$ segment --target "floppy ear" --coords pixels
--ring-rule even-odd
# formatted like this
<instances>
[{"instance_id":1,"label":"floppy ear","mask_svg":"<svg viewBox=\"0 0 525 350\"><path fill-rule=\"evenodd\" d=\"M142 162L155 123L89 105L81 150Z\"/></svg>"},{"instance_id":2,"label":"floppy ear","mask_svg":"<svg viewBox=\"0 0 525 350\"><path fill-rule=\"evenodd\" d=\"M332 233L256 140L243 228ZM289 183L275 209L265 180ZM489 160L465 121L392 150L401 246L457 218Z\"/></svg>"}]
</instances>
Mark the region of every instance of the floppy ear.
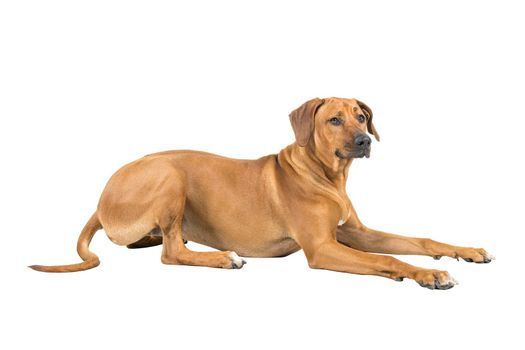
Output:
<instances>
[{"instance_id":1,"label":"floppy ear","mask_svg":"<svg viewBox=\"0 0 525 350\"><path fill-rule=\"evenodd\" d=\"M358 100L357 101L357 102L359 106L367 116L367 129L370 134L374 135L375 139L380 142L380 137L372 121L373 115L372 110L364 103Z\"/></svg>"},{"instance_id":2,"label":"floppy ear","mask_svg":"<svg viewBox=\"0 0 525 350\"><path fill-rule=\"evenodd\" d=\"M324 102L324 99L315 98L306 102L298 108L291 112L289 116L290 120L296 139L297 144L301 147L304 147L308 142L310 138L314 128L314 117L317 110Z\"/></svg>"}]
</instances>

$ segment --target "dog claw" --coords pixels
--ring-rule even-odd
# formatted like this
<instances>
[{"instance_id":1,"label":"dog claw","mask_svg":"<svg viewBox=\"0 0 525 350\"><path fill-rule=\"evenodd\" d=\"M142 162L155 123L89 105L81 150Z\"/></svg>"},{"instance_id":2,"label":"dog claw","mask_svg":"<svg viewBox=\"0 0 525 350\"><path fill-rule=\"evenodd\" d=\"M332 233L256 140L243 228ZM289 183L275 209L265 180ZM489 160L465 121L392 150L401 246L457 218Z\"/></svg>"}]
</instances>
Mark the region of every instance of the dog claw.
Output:
<instances>
[{"instance_id":1,"label":"dog claw","mask_svg":"<svg viewBox=\"0 0 525 350\"><path fill-rule=\"evenodd\" d=\"M494 261L493 257L492 259L488 257L484 257L483 261L479 261L475 263L481 264L486 263L490 263L493 259Z\"/></svg>"},{"instance_id":2,"label":"dog claw","mask_svg":"<svg viewBox=\"0 0 525 350\"><path fill-rule=\"evenodd\" d=\"M441 284L437 281L433 284L429 284L419 283L421 287L424 287L433 290L447 290L452 288L458 283L451 283Z\"/></svg>"},{"instance_id":3,"label":"dog claw","mask_svg":"<svg viewBox=\"0 0 525 350\"><path fill-rule=\"evenodd\" d=\"M470 263L474 262L478 264L490 263L493 259L494 261L494 257L490 256L485 256L484 255L483 260L479 261L474 261L473 259L469 258L463 258L463 260Z\"/></svg>"},{"instance_id":4,"label":"dog claw","mask_svg":"<svg viewBox=\"0 0 525 350\"><path fill-rule=\"evenodd\" d=\"M232 262L232 269L240 269L246 264L248 263L243 259L243 261L242 259L239 266L236 262Z\"/></svg>"},{"instance_id":5,"label":"dog claw","mask_svg":"<svg viewBox=\"0 0 525 350\"><path fill-rule=\"evenodd\" d=\"M446 290L452 288L453 288L454 284L446 284L444 285L438 285L436 288L436 289L441 290Z\"/></svg>"},{"instance_id":6,"label":"dog claw","mask_svg":"<svg viewBox=\"0 0 525 350\"><path fill-rule=\"evenodd\" d=\"M433 259L436 260L440 260L442 256L436 255L438 256L433 256Z\"/></svg>"},{"instance_id":7,"label":"dog claw","mask_svg":"<svg viewBox=\"0 0 525 350\"><path fill-rule=\"evenodd\" d=\"M433 284L427 284L418 282L418 284L422 287L427 288L432 290L435 289L435 285Z\"/></svg>"},{"instance_id":8,"label":"dog claw","mask_svg":"<svg viewBox=\"0 0 525 350\"><path fill-rule=\"evenodd\" d=\"M485 253L487 254L483 256L483 261L481 262L477 262L480 263L489 263L493 260L496 260L496 258L492 255L489 253Z\"/></svg>"},{"instance_id":9,"label":"dog claw","mask_svg":"<svg viewBox=\"0 0 525 350\"><path fill-rule=\"evenodd\" d=\"M480 264L485 263L489 263L493 260L495 260L495 257L483 249L479 248L467 248L467 252L466 253L461 255L466 255L470 257L465 257L461 256L461 257L464 261L472 263L473 262ZM456 254L456 258L460 255Z\"/></svg>"}]
</instances>

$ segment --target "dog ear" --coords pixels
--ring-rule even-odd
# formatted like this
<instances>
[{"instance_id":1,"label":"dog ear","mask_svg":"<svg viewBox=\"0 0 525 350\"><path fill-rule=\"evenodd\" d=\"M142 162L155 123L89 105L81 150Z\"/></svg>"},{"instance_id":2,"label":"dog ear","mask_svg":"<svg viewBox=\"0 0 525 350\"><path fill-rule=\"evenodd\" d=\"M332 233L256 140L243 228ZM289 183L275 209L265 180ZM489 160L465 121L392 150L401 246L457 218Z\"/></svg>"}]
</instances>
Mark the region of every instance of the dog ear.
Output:
<instances>
[{"instance_id":1,"label":"dog ear","mask_svg":"<svg viewBox=\"0 0 525 350\"><path fill-rule=\"evenodd\" d=\"M358 100L357 101L357 102L359 106L365 114L367 117L367 129L370 134L374 135L375 139L380 142L380 137L372 121L373 115L372 111L369 106L368 106L364 103Z\"/></svg>"},{"instance_id":2,"label":"dog ear","mask_svg":"<svg viewBox=\"0 0 525 350\"><path fill-rule=\"evenodd\" d=\"M308 142L314 129L314 117L316 112L320 106L324 103L324 99L315 98L306 102L298 108L291 112L289 116L290 120L296 139L297 144L301 147L305 147Z\"/></svg>"}]
</instances>

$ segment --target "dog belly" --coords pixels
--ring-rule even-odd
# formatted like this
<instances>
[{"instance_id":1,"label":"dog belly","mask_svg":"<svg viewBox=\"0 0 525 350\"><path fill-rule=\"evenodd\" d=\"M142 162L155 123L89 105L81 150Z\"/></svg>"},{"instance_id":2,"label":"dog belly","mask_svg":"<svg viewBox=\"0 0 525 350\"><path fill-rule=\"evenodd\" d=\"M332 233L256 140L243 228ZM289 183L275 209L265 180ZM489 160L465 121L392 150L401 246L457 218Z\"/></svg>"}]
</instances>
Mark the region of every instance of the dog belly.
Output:
<instances>
[{"instance_id":1,"label":"dog belly","mask_svg":"<svg viewBox=\"0 0 525 350\"><path fill-rule=\"evenodd\" d=\"M220 250L234 251L242 256L249 257L276 257L288 255L301 249L294 240L288 237L283 233L268 231L257 230L247 227L243 229L241 226L233 225L227 230L219 229L208 223L193 219L195 220L189 220L185 219L183 223L183 237L188 240Z\"/></svg>"},{"instance_id":2,"label":"dog belly","mask_svg":"<svg viewBox=\"0 0 525 350\"><path fill-rule=\"evenodd\" d=\"M290 238L283 238L283 239L267 241L264 245L257 247L251 246L237 245L234 243L231 244L232 248L227 250L235 251L238 254L245 257L283 257L291 254L301 249L294 240Z\"/></svg>"}]
</instances>

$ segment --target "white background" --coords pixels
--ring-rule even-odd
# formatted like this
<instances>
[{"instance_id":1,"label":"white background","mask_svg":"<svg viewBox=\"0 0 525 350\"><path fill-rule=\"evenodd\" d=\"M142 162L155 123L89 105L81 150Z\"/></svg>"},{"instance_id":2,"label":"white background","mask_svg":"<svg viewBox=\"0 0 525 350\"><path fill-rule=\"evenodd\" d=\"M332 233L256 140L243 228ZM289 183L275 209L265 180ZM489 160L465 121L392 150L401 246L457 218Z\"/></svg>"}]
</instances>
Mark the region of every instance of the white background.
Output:
<instances>
[{"instance_id":1,"label":"white background","mask_svg":"<svg viewBox=\"0 0 525 350\"><path fill-rule=\"evenodd\" d=\"M101 1L3 1L0 6L1 230L1 349L204 348L335 348L489 348L522 346L523 288L523 160L524 92L523 11L511 1L476 2L440 1L432 5L418 1L353 2L347 1L288 2L208 1ZM302 252L280 259L250 259L242 271L161 265L160 247L131 251L111 243L101 230L90 246L103 262L97 269L75 274L43 274L27 269L27 264L57 264L79 262L75 247L79 232L96 207L98 197L110 175L123 164L149 153L169 149L198 149L238 158L255 158L278 151L294 140L287 114L308 99L318 96L356 97L371 105L382 141L373 143L372 158L354 161L347 189L363 221L370 227L407 235L424 236L459 245L484 247L499 258L489 265L468 264L445 258L438 262L426 257L400 257L405 261L430 268L447 269L461 284L450 291L429 291L410 281L397 283L386 279L309 269Z\"/></svg>"}]
</instances>

